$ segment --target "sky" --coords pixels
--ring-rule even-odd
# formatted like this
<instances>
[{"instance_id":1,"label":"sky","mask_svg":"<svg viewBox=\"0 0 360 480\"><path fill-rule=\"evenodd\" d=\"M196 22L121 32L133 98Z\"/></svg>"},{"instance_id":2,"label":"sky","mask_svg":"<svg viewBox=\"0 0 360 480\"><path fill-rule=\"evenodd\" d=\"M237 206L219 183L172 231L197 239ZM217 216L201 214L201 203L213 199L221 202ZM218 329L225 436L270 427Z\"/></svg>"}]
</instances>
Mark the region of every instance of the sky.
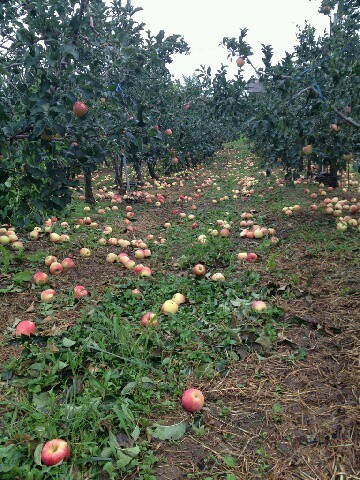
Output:
<instances>
[{"instance_id":1,"label":"sky","mask_svg":"<svg viewBox=\"0 0 360 480\"><path fill-rule=\"evenodd\" d=\"M257 67L262 67L261 43L273 45L274 51L274 63L278 61L284 56L285 50L291 52L296 42L297 25L303 26L306 20L315 27L318 35L322 35L325 29L329 30L329 18L317 12L322 0L168 0L132 0L133 6L145 9L135 15L135 20L146 23L146 30L150 30L153 34L157 34L159 30L164 30L166 35L181 34L192 50L190 55L175 55L169 69L174 78L181 80L183 75L190 76L201 64L211 67L214 73L222 64L229 65L229 77L236 73L237 67L227 59L227 51L218 45L224 37L238 37L240 28L248 28L247 42L252 46L254 54L251 58L252 63ZM255 72L247 63L244 68L244 77L249 78Z\"/></svg>"}]
</instances>

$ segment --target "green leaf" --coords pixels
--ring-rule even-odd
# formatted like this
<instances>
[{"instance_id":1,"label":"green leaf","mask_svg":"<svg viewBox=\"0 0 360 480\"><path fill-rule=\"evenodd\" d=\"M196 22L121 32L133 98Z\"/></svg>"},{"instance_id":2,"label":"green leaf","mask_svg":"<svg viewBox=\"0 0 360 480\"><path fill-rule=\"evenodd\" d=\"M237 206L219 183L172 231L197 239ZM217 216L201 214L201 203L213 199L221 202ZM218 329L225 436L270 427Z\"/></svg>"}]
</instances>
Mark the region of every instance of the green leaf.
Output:
<instances>
[{"instance_id":1,"label":"green leaf","mask_svg":"<svg viewBox=\"0 0 360 480\"><path fill-rule=\"evenodd\" d=\"M133 392L137 384L137 382L130 382L122 389L121 394L121 395L125 395Z\"/></svg>"},{"instance_id":2,"label":"green leaf","mask_svg":"<svg viewBox=\"0 0 360 480\"><path fill-rule=\"evenodd\" d=\"M117 455L118 459L116 463L117 467L120 469L124 468L127 465L135 458L139 455L141 449L137 446L131 448L118 450Z\"/></svg>"},{"instance_id":3,"label":"green leaf","mask_svg":"<svg viewBox=\"0 0 360 480\"><path fill-rule=\"evenodd\" d=\"M77 60L79 59L79 55L77 51L74 46L69 44L66 44L61 46L61 50L65 53L72 56L75 60Z\"/></svg>"},{"instance_id":4,"label":"green leaf","mask_svg":"<svg viewBox=\"0 0 360 480\"><path fill-rule=\"evenodd\" d=\"M183 437L186 431L187 423L184 421L177 424L172 425L168 426L154 425L155 429L148 429L151 436L160 440L178 440Z\"/></svg>"},{"instance_id":5,"label":"green leaf","mask_svg":"<svg viewBox=\"0 0 360 480\"><path fill-rule=\"evenodd\" d=\"M236 466L236 461L233 456L228 455L224 455L222 458L224 463L229 467L231 468L235 468Z\"/></svg>"},{"instance_id":6,"label":"green leaf","mask_svg":"<svg viewBox=\"0 0 360 480\"><path fill-rule=\"evenodd\" d=\"M69 348L75 345L76 343L76 342L70 339L65 337L65 339L64 337L62 343L64 347L68 347Z\"/></svg>"},{"instance_id":7,"label":"green leaf","mask_svg":"<svg viewBox=\"0 0 360 480\"><path fill-rule=\"evenodd\" d=\"M42 443L38 445L37 446L34 452L34 462L37 463L35 464L40 466L42 465L41 458L41 452L44 444Z\"/></svg>"},{"instance_id":8,"label":"green leaf","mask_svg":"<svg viewBox=\"0 0 360 480\"><path fill-rule=\"evenodd\" d=\"M21 454L13 444L11 444L4 447L0 446L0 472L8 472L12 470L15 466L19 465Z\"/></svg>"},{"instance_id":9,"label":"green leaf","mask_svg":"<svg viewBox=\"0 0 360 480\"><path fill-rule=\"evenodd\" d=\"M131 434L131 437L135 440L133 441L137 441L140 435L140 429L137 425Z\"/></svg>"},{"instance_id":10,"label":"green leaf","mask_svg":"<svg viewBox=\"0 0 360 480\"><path fill-rule=\"evenodd\" d=\"M32 402L36 409L41 411L41 412L45 413L49 412L49 407L50 407L53 400L54 396L52 392L42 392L37 395L36 393L33 397L33 401Z\"/></svg>"},{"instance_id":11,"label":"green leaf","mask_svg":"<svg viewBox=\"0 0 360 480\"><path fill-rule=\"evenodd\" d=\"M15 274L14 274L12 278L15 283L20 283L27 282L31 281L33 274L32 272L28 271L22 271Z\"/></svg>"}]
</instances>

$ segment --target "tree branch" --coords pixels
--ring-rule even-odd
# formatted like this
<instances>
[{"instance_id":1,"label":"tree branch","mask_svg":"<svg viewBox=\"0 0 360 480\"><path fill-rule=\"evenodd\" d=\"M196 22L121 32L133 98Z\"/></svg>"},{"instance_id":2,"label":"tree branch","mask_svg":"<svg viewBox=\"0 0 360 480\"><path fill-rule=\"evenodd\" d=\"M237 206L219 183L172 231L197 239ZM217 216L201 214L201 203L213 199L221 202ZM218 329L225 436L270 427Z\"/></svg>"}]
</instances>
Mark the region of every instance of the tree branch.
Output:
<instances>
[{"instance_id":1,"label":"tree branch","mask_svg":"<svg viewBox=\"0 0 360 480\"><path fill-rule=\"evenodd\" d=\"M330 108L338 115L344 120L353 126L357 128L360 128L360 124L356 121L349 117L348 117L337 109L337 108L330 104ZM312 85L298 92L295 96L298 96L307 91L311 91L316 94L316 96L320 98L320 100L324 102L329 103L329 100L328 100L322 96L321 98L320 93L312 86Z\"/></svg>"}]
</instances>

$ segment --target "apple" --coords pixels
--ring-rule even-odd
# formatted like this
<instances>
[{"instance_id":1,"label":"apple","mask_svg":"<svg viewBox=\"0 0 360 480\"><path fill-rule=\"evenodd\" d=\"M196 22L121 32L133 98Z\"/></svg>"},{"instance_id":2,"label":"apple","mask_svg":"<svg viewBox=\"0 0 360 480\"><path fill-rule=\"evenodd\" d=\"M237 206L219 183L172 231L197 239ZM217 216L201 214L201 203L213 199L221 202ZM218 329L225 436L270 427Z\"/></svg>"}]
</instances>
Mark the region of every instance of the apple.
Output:
<instances>
[{"instance_id":1,"label":"apple","mask_svg":"<svg viewBox=\"0 0 360 480\"><path fill-rule=\"evenodd\" d=\"M29 238L32 240L37 240L39 237L39 231L35 230L34 230L29 233Z\"/></svg>"},{"instance_id":2,"label":"apple","mask_svg":"<svg viewBox=\"0 0 360 480\"><path fill-rule=\"evenodd\" d=\"M139 259L143 259L145 257L144 252L143 250L139 249L137 250L136 250L134 254L135 256L135 258Z\"/></svg>"},{"instance_id":3,"label":"apple","mask_svg":"<svg viewBox=\"0 0 360 480\"><path fill-rule=\"evenodd\" d=\"M142 317L142 324L143 326L147 326L150 324L154 326L158 325L158 321L154 312L146 312Z\"/></svg>"},{"instance_id":4,"label":"apple","mask_svg":"<svg viewBox=\"0 0 360 480\"><path fill-rule=\"evenodd\" d=\"M84 248L81 248L79 252L82 257L89 257L91 255L91 251L87 248L83 247Z\"/></svg>"},{"instance_id":5,"label":"apple","mask_svg":"<svg viewBox=\"0 0 360 480\"><path fill-rule=\"evenodd\" d=\"M128 261L123 263L123 264L127 269L132 270L133 270L136 264L137 263L133 260L128 260Z\"/></svg>"},{"instance_id":6,"label":"apple","mask_svg":"<svg viewBox=\"0 0 360 480\"><path fill-rule=\"evenodd\" d=\"M23 320L18 323L15 329L15 334L18 335L23 335L30 336L30 335L35 333L36 329L36 326L34 322L27 320Z\"/></svg>"},{"instance_id":7,"label":"apple","mask_svg":"<svg viewBox=\"0 0 360 480\"><path fill-rule=\"evenodd\" d=\"M176 293L172 298L172 300L178 304L178 305L182 304L186 302L186 296L180 293Z\"/></svg>"},{"instance_id":8,"label":"apple","mask_svg":"<svg viewBox=\"0 0 360 480\"><path fill-rule=\"evenodd\" d=\"M142 295L141 291L137 288L133 289L131 293L133 297L134 296L137 297L141 297Z\"/></svg>"},{"instance_id":9,"label":"apple","mask_svg":"<svg viewBox=\"0 0 360 480\"><path fill-rule=\"evenodd\" d=\"M143 264L139 264L135 266L134 269L134 273L135 275L139 275L140 273L145 267Z\"/></svg>"},{"instance_id":10,"label":"apple","mask_svg":"<svg viewBox=\"0 0 360 480\"><path fill-rule=\"evenodd\" d=\"M225 281L225 277L222 273L218 272L216 273L211 276L211 280L214 281Z\"/></svg>"},{"instance_id":11,"label":"apple","mask_svg":"<svg viewBox=\"0 0 360 480\"><path fill-rule=\"evenodd\" d=\"M192 388L185 390L182 395L181 402L184 409L192 413L197 412L201 410L204 404L204 397L201 391L197 389L193 388Z\"/></svg>"},{"instance_id":12,"label":"apple","mask_svg":"<svg viewBox=\"0 0 360 480\"><path fill-rule=\"evenodd\" d=\"M51 466L59 464L60 462L68 460L70 457L70 449L68 444L65 440L56 438L58 439L53 439L45 443L42 449L41 454L41 460L43 464L47 466Z\"/></svg>"},{"instance_id":13,"label":"apple","mask_svg":"<svg viewBox=\"0 0 360 480\"><path fill-rule=\"evenodd\" d=\"M75 116L79 118L82 117L87 114L88 110L88 107L83 103L78 101L74 103L73 108L73 112Z\"/></svg>"},{"instance_id":14,"label":"apple","mask_svg":"<svg viewBox=\"0 0 360 480\"><path fill-rule=\"evenodd\" d=\"M193 269L193 272L195 276L204 276L206 273L206 267L201 264L196 264Z\"/></svg>"},{"instance_id":15,"label":"apple","mask_svg":"<svg viewBox=\"0 0 360 480\"><path fill-rule=\"evenodd\" d=\"M179 306L177 302L176 302L172 299L173 300L168 300L164 302L161 308L162 313L163 313L166 315L170 313L170 314L174 314L177 313Z\"/></svg>"},{"instance_id":16,"label":"apple","mask_svg":"<svg viewBox=\"0 0 360 480\"><path fill-rule=\"evenodd\" d=\"M88 296L88 292L84 286L78 285L76 287L75 285L73 292L74 290L74 295L76 299L78 299L83 297Z\"/></svg>"},{"instance_id":17,"label":"apple","mask_svg":"<svg viewBox=\"0 0 360 480\"><path fill-rule=\"evenodd\" d=\"M230 232L228 228L223 228L222 230L221 228L220 235L223 237L228 237L230 234Z\"/></svg>"},{"instance_id":18,"label":"apple","mask_svg":"<svg viewBox=\"0 0 360 480\"><path fill-rule=\"evenodd\" d=\"M106 261L109 263L114 263L118 261L118 256L114 253L109 253L106 257Z\"/></svg>"},{"instance_id":19,"label":"apple","mask_svg":"<svg viewBox=\"0 0 360 480\"><path fill-rule=\"evenodd\" d=\"M254 262L256 261L258 257L255 253L252 252L248 254L246 258L246 261L250 262Z\"/></svg>"},{"instance_id":20,"label":"apple","mask_svg":"<svg viewBox=\"0 0 360 480\"><path fill-rule=\"evenodd\" d=\"M259 239L263 238L264 234L264 232L260 229L256 229L254 232L254 238Z\"/></svg>"},{"instance_id":21,"label":"apple","mask_svg":"<svg viewBox=\"0 0 360 480\"><path fill-rule=\"evenodd\" d=\"M247 252L240 252L239 254L238 252L237 259L240 260L244 260L246 259L248 255Z\"/></svg>"},{"instance_id":22,"label":"apple","mask_svg":"<svg viewBox=\"0 0 360 480\"><path fill-rule=\"evenodd\" d=\"M58 262L54 262L50 265L49 269L50 273L54 275L60 275L63 269L62 265Z\"/></svg>"},{"instance_id":23,"label":"apple","mask_svg":"<svg viewBox=\"0 0 360 480\"><path fill-rule=\"evenodd\" d=\"M70 269L75 268L75 263L71 258L67 257L61 262L63 269Z\"/></svg>"},{"instance_id":24,"label":"apple","mask_svg":"<svg viewBox=\"0 0 360 480\"><path fill-rule=\"evenodd\" d=\"M312 153L313 149L312 145L307 145L302 148L302 152L306 155L310 155Z\"/></svg>"},{"instance_id":25,"label":"apple","mask_svg":"<svg viewBox=\"0 0 360 480\"><path fill-rule=\"evenodd\" d=\"M45 262L44 260L45 265L49 267L53 262L57 262L57 258L54 256L50 255L45 258Z\"/></svg>"},{"instance_id":26,"label":"apple","mask_svg":"<svg viewBox=\"0 0 360 480\"><path fill-rule=\"evenodd\" d=\"M48 280L48 275L45 273L39 271L33 275L33 280L35 284L37 286L46 284Z\"/></svg>"},{"instance_id":27,"label":"apple","mask_svg":"<svg viewBox=\"0 0 360 480\"><path fill-rule=\"evenodd\" d=\"M168 129L165 130L165 134L168 136L171 136L172 134L172 130L168 128Z\"/></svg>"},{"instance_id":28,"label":"apple","mask_svg":"<svg viewBox=\"0 0 360 480\"><path fill-rule=\"evenodd\" d=\"M243 67L245 63L245 59L241 57L238 57L236 61L236 63L239 68Z\"/></svg>"},{"instance_id":29,"label":"apple","mask_svg":"<svg viewBox=\"0 0 360 480\"><path fill-rule=\"evenodd\" d=\"M17 241L18 241L18 237L13 231L9 231L8 233L7 231L7 235L10 242L13 243Z\"/></svg>"},{"instance_id":30,"label":"apple","mask_svg":"<svg viewBox=\"0 0 360 480\"><path fill-rule=\"evenodd\" d=\"M53 301L56 295L56 294L55 290L51 289L46 289L48 290L44 290L41 294L41 301L45 303L48 303Z\"/></svg>"},{"instance_id":31,"label":"apple","mask_svg":"<svg viewBox=\"0 0 360 480\"><path fill-rule=\"evenodd\" d=\"M252 303L251 307L258 312L260 312L266 309L267 308L267 304L264 301L258 300Z\"/></svg>"},{"instance_id":32,"label":"apple","mask_svg":"<svg viewBox=\"0 0 360 480\"><path fill-rule=\"evenodd\" d=\"M51 233L49 238L51 242L57 243L60 242L60 235L56 233L52 232L54 233Z\"/></svg>"},{"instance_id":33,"label":"apple","mask_svg":"<svg viewBox=\"0 0 360 480\"><path fill-rule=\"evenodd\" d=\"M140 276L143 277L150 277L152 273L151 268L145 266L141 269L140 274Z\"/></svg>"},{"instance_id":34,"label":"apple","mask_svg":"<svg viewBox=\"0 0 360 480\"><path fill-rule=\"evenodd\" d=\"M9 237L5 235L1 235L3 236L0 236L0 245L7 245L10 241Z\"/></svg>"},{"instance_id":35,"label":"apple","mask_svg":"<svg viewBox=\"0 0 360 480\"><path fill-rule=\"evenodd\" d=\"M16 241L12 243L12 248L16 250L23 250L24 248L24 246L22 242L20 241Z\"/></svg>"}]
</instances>

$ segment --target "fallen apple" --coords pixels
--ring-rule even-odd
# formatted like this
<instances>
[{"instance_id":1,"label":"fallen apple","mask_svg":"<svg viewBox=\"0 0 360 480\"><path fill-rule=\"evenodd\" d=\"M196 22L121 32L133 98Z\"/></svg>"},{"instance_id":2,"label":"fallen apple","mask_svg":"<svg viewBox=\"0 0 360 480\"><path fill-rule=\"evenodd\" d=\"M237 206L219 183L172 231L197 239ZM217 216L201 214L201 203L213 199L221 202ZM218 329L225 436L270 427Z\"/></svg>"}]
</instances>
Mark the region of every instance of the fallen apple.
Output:
<instances>
[{"instance_id":1,"label":"fallen apple","mask_svg":"<svg viewBox=\"0 0 360 480\"><path fill-rule=\"evenodd\" d=\"M184 409L192 413L197 412L201 410L204 404L204 397L201 391L197 389L193 388L192 388L185 390L182 395L181 402Z\"/></svg>"},{"instance_id":2,"label":"fallen apple","mask_svg":"<svg viewBox=\"0 0 360 480\"><path fill-rule=\"evenodd\" d=\"M161 308L162 313L166 314L165 315L169 314L173 314L177 313L179 306L177 302L176 302L172 299L173 300L168 300L164 302Z\"/></svg>"},{"instance_id":3,"label":"fallen apple","mask_svg":"<svg viewBox=\"0 0 360 480\"><path fill-rule=\"evenodd\" d=\"M48 280L48 276L46 273L40 272L36 272L33 276L33 280L35 284L37 286L46 284Z\"/></svg>"},{"instance_id":4,"label":"fallen apple","mask_svg":"<svg viewBox=\"0 0 360 480\"><path fill-rule=\"evenodd\" d=\"M206 269L204 265L200 264L196 264L192 270L195 276L204 276L206 273Z\"/></svg>"},{"instance_id":5,"label":"fallen apple","mask_svg":"<svg viewBox=\"0 0 360 480\"><path fill-rule=\"evenodd\" d=\"M56 294L55 290L51 289L48 289L41 292L41 301L45 303L49 303L53 301L56 295Z\"/></svg>"},{"instance_id":6,"label":"fallen apple","mask_svg":"<svg viewBox=\"0 0 360 480\"><path fill-rule=\"evenodd\" d=\"M63 461L65 461L70 458L70 449L68 444L65 440L61 439L52 439L44 444L41 453L41 460L43 464L47 466L51 466L56 465Z\"/></svg>"},{"instance_id":7,"label":"fallen apple","mask_svg":"<svg viewBox=\"0 0 360 480\"><path fill-rule=\"evenodd\" d=\"M35 333L36 329L36 326L34 322L27 320L23 320L18 323L15 329L15 334L18 335L23 335L30 336L30 335Z\"/></svg>"}]
</instances>

